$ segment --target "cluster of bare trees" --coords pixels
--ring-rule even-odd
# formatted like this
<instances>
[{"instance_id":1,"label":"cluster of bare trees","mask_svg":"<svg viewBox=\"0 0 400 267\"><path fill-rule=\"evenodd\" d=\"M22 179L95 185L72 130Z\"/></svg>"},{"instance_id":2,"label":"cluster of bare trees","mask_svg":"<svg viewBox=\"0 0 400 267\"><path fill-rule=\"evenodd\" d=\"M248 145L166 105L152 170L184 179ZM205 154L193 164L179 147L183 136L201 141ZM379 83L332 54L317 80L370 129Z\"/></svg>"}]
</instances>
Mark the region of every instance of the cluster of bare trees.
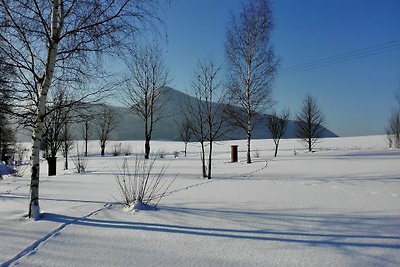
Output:
<instances>
[{"instance_id":1,"label":"cluster of bare trees","mask_svg":"<svg viewBox=\"0 0 400 267\"><path fill-rule=\"evenodd\" d=\"M130 43L143 26L154 24L158 13L159 1L155 0L137 1L92 0L86 1L73 1L57 0L51 1L5 0L0 2L0 32L1 54L8 58L8 64L16 70L16 77L14 83L16 88L13 92L13 97L19 102L18 109L15 114L28 121L32 129L32 153L29 216L38 219L40 214L39 201L39 156L47 110L49 92L58 84L69 84L64 88L69 88L86 83L89 76L92 81L102 60L93 60L100 55L108 52L113 53L122 52L124 47ZM87 99L98 91L97 87L95 91L85 91L81 99Z\"/></svg>"},{"instance_id":2,"label":"cluster of bare trees","mask_svg":"<svg viewBox=\"0 0 400 267\"><path fill-rule=\"evenodd\" d=\"M5 57L0 53L0 152L1 160L5 159L5 156L7 153L11 144L15 143L15 130L11 127L11 123L9 115L12 111L12 107L11 96L13 87L9 80L14 74L13 69L5 63L6 61Z\"/></svg>"},{"instance_id":3,"label":"cluster of bare trees","mask_svg":"<svg viewBox=\"0 0 400 267\"><path fill-rule=\"evenodd\" d=\"M276 58L270 42L270 39L273 23L269 0L253 0L243 5L241 13L237 16L233 16L228 28L226 44L226 53L229 64L229 88L228 92L229 102L227 109L231 123L245 131L247 136L247 163L251 163L251 140L254 124L260 119L259 115L266 112L273 104L271 95L272 85L279 62ZM324 131L325 119L314 98L308 94L302 103L301 109L297 115L297 135L307 144L308 150L312 151L313 147ZM266 118L267 127L275 144L275 155L276 157L280 139L284 136L289 119L289 111L285 111L281 114L273 113Z\"/></svg>"},{"instance_id":4,"label":"cluster of bare trees","mask_svg":"<svg viewBox=\"0 0 400 267\"><path fill-rule=\"evenodd\" d=\"M296 119L296 135L306 146L310 153L318 141L322 137L325 130L326 122L325 117L319 107L315 98L308 94L302 101L301 107L295 117ZM290 114L289 110L284 110L279 114L275 111L266 117L266 126L275 144L275 150L274 155L276 158L277 155L280 139L284 137L289 122Z\"/></svg>"}]
</instances>

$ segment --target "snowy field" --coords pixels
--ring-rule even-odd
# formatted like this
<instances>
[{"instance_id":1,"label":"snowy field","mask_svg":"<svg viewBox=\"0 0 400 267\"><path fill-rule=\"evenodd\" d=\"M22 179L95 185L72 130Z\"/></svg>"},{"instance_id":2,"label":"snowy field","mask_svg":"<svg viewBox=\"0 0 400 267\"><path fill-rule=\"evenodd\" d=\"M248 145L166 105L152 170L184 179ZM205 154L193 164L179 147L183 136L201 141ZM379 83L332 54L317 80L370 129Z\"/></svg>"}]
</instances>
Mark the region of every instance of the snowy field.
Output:
<instances>
[{"instance_id":1,"label":"snowy field","mask_svg":"<svg viewBox=\"0 0 400 267\"><path fill-rule=\"evenodd\" d=\"M214 178L210 181L200 178L199 146L189 143L187 157L174 158L173 153L182 150L184 144L177 142L152 142L154 154L164 153L165 157L156 161L157 166L169 165L165 175L166 180L177 177L170 190L175 192L162 200L157 211L127 211L117 203L120 198L114 175L126 156L98 156L98 142L91 143L87 174L76 174L71 160L69 171L63 171L63 158L59 158L57 176L48 177L46 161L41 165L40 203L43 215L40 221L35 222L25 218L28 206L29 172L23 177L6 176L0 182L0 266L16 265L23 266L400 266L400 150L388 150L383 136L326 139L317 145L315 153L307 153L297 140L283 140L277 158L272 158L274 145L271 140L253 140L253 165L245 164L245 141L222 142L216 145L213 168ZM132 153L127 159L133 164L136 154L143 148L143 142L123 142L121 147L129 147ZM239 163L230 163L230 148L232 144L239 144ZM117 144L110 141L108 151Z\"/></svg>"}]
</instances>

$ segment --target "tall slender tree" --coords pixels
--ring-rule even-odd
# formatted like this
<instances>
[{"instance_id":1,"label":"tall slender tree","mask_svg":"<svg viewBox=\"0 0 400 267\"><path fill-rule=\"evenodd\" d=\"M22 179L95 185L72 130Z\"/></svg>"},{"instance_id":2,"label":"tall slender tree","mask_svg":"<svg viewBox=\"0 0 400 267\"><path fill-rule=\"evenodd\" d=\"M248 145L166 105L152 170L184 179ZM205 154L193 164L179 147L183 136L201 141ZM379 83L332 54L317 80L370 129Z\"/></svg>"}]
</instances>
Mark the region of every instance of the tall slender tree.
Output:
<instances>
[{"instance_id":1,"label":"tall slender tree","mask_svg":"<svg viewBox=\"0 0 400 267\"><path fill-rule=\"evenodd\" d=\"M31 182L30 189L29 216L38 219L40 214L39 195L40 144L42 139L43 129L43 123L47 113L47 97L52 87L57 83L66 83L70 85L85 81L83 77L89 78L93 82L95 76L82 76L88 74L101 64L101 60L95 60L97 56L109 52L124 52L123 48L126 44L131 42L138 31L157 20L159 0L123 0L119 1L111 0L89 0L85 1L65 0L40 1L36 0L0 0L0 48L16 71L16 89L13 93L16 99L23 99L19 106L18 115L29 119L32 130ZM87 99L91 93L86 93L83 97Z\"/></svg>"},{"instance_id":2,"label":"tall slender tree","mask_svg":"<svg viewBox=\"0 0 400 267\"><path fill-rule=\"evenodd\" d=\"M247 140L247 163L251 163L251 141L254 122L258 119L257 114L263 112L269 108L272 102L271 98L272 84L276 71L278 63L271 45L271 33L273 28L272 15L269 0L249 0L244 3L238 16L233 16L229 24L226 39L226 44L225 48L229 71L229 90L228 92L230 100L227 110L233 124L246 132Z\"/></svg>"},{"instance_id":3,"label":"tall slender tree","mask_svg":"<svg viewBox=\"0 0 400 267\"><path fill-rule=\"evenodd\" d=\"M165 87L168 80L168 71L164 63L161 50L157 44L152 46L146 46L140 49L136 49L131 58L129 59L128 66L130 72L128 77L127 84L123 91L123 103L134 113L140 117L144 124L145 152L144 158L148 160L150 153L150 142L152 137L154 126L166 115L163 109L165 102L165 98L163 98L163 88Z\"/></svg>"},{"instance_id":4,"label":"tall slender tree","mask_svg":"<svg viewBox=\"0 0 400 267\"><path fill-rule=\"evenodd\" d=\"M82 113L82 121L80 122L81 126L81 131L82 137L85 143L85 147L84 156L87 157L88 155L88 142L92 135L92 128L93 124L92 121L94 117L93 114L84 113L83 115Z\"/></svg>"},{"instance_id":5,"label":"tall slender tree","mask_svg":"<svg viewBox=\"0 0 400 267\"><path fill-rule=\"evenodd\" d=\"M268 129L275 144L275 151L274 156L277 157L278 147L279 147L280 139L284 136L288 123L290 114L288 110L286 110L279 114L276 112L274 112L266 117L266 121L267 129Z\"/></svg>"},{"instance_id":6,"label":"tall slender tree","mask_svg":"<svg viewBox=\"0 0 400 267\"><path fill-rule=\"evenodd\" d=\"M185 117L181 123L179 125L178 123L179 131L179 136L180 140L184 142L184 155L186 158L187 154L187 145L190 141L192 137L193 133L193 127L191 122L189 118Z\"/></svg>"},{"instance_id":7,"label":"tall slender tree","mask_svg":"<svg viewBox=\"0 0 400 267\"><path fill-rule=\"evenodd\" d=\"M224 134L225 124L224 125L225 115L222 104L224 99L224 95L222 91L221 66L216 63L214 59L210 58L206 58L203 60L199 60L193 73L192 82L192 87L195 97L194 102L189 100L185 103L183 113L185 117L185 120L190 121L193 134L201 146L201 156L203 177L210 179L212 178L212 160L213 146L214 142ZM206 155L206 145L208 145L208 155Z\"/></svg>"},{"instance_id":8,"label":"tall slender tree","mask_svg":"<svg viewBox=\"0 0 400 267\"><path fill-rule=\"evenodd\" d=\"M96 116L95 122L97 126L97 136L98 136L101 149L101 156L105 156L105 149L107 141L109 141L111 133L115 128L118 122L117 114L115 112L111 107L104 105L102 105L101 109L97 117Z\"/></svg>"}]
</instances>

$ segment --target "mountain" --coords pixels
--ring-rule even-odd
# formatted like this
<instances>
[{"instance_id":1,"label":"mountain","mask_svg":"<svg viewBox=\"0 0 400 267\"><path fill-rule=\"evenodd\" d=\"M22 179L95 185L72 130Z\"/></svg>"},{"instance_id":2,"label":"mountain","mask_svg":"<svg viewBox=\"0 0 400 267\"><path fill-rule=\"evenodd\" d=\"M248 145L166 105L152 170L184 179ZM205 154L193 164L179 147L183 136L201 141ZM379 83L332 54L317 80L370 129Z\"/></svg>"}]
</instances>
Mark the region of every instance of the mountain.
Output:
<instances>
[{"instance_id":1,"label":"mountain","mask_svg":"<svg viewBox=\"0 0 400 267\"><path fill-rule=\"evenodd\" d=\"M191 102L195 100L193 97L169 87L164 87L163 98L164 96L165 106L163 112L166 117L154 126L153 140L179 140L178 123L183 120L183 114L180 114L180 103L187 101ZM121 121L114 134L113 138L120 140L143 140L143 122L125 107L114 107L121 119ZM258 123L253 130L253 139L261 139L270 138L270 136L265 125ZM246 135L242 129L234 129L228 133L225 139L245 139ZM285 138L296 138L296 121L290 120L286 132ZM323 137L337 137L337 135L328 129L324 129Z\"/></svg>"},{"instance_id":2,"label":"mountain","mask_svg":"<svg viewBox=\"0 0 400 267\"><path fill-rule=\"evenodd\" d=\"M172 88L168 87L164 87L162 96L165 103L163 110L164 119L160 120L153 130L153 140L179 140L178 124L183 120L184 116L180 112L181 103L188 101L190 102L195 101L195 98ZM111 140L144 140L144 125L140 118L125 107L120 107L112 106L112 107L118 115L119 122L111 136ZM259 123L254 126L253 135L253 139L261 139L270 138L270 136L265 125L266 124ZM241 129L233 129L222 139L245 139L247 134ZM290 120L286 131L285 138L296 138L296 121ZM337 135L328 129L324 129L323 137L337 137ZM29 134L20 135L18 137L18 141L29 141ZM77 139L80 139L81 133L80 127L75 126L75 135ZM92 109L96 110L96 105L93 105ZM96 139L93 135L92 139Z\"/></svg>"}]
</instances>

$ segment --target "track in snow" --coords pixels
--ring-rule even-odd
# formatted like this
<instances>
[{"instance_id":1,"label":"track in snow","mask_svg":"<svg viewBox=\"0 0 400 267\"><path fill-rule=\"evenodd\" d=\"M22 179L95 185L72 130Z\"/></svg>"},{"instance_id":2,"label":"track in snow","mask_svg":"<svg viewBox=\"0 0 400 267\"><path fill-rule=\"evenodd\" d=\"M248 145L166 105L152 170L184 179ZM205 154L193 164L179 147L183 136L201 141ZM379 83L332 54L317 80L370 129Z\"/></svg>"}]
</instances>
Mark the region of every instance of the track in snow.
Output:
<instances>
[{"instance_id":1,"label":"track in snow","mask_svg":"<svg viewBox=\"0 0 400 267\"><path fill-rule=\"evenodd\" d=\"M95 214L96 214L106 208L110 207L111 205L109 202L102 207L82 217L76 218L77 219L62 224L58 227L52 231L41 238L35 241L29 246L17 254L12 258L0 264L0 267L4 267L17 264L19 260L36 252L39 247L44 244L48 241L53 237L57 235L64 229L71 224L72 224L78 221L86 219Z\"/></svg>"}]
</instances>

